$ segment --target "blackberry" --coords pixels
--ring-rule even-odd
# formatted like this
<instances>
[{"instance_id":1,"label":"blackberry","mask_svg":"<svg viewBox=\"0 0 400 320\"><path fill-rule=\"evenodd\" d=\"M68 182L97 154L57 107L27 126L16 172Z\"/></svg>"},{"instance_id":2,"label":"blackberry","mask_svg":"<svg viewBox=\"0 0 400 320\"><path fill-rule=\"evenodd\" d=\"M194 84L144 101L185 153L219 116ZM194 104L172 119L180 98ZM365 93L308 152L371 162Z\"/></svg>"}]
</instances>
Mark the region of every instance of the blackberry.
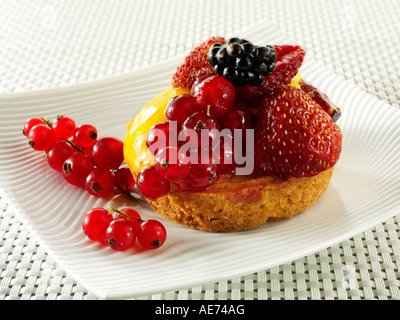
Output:
<instances>
[{"instance_id":1,"label":"blackberry","mask_svg":"<svg viewBox=\"0 0 400 320\"><path fill-rule=\"evenodd\" d=\"M276 52L273 46L269 45L262 47L256 46L247 40L236 38L230 38L226 44L224 44L217 42L213 44L208 53L208 60L213 67L216 74L225 76L224 77L229 81L236 85L250 84L254 86L261 85L264 80L264 77L272 74L275 70Z\"/></svg>"}]
</instances>

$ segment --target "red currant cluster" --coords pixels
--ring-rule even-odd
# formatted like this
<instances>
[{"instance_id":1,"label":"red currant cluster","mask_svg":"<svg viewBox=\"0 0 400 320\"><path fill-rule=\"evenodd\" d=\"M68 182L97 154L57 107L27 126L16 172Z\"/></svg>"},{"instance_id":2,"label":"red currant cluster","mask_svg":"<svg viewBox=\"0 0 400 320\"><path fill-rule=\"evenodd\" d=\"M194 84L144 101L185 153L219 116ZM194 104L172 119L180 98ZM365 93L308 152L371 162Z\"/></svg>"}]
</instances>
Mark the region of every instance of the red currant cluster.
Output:
<instances>
[{"instance_id":1,"label":"red currant cluster","mask_svg":"<svg viewBox=\"0 0 400 320\"><path fill-rule=\"evenodd\" d=\"M120 210L110 207L109 210L102 208L94 208L88 211L85 215L82 222L82 228L86 236L91 240L106 244L116 251L124 251L134 246L137 241L143 249L155 249L161 247L164 243L166 239L166 230L162 223L156 220L142 220L141 216L136 210L129 208L124 208ZM111 212L115 213L114 217Z\"/></svg>"},{"instance_id":2,"label":"red currant cluster","mask_svg":"<svg viewBox=\"0 0 400 320\"><path fill-rule=\"evenodd\" d=\"M154 125L147 134L146 146L155 155L154 166L143 169L137 177L137 186L142 195L149 199L155 199L165 195L169 192L172 183L177 183L182 189L198 191L207 189L215 184L221 174L231 174L238 165L235 161L234 143L226 143L226 139L222 140L220 133L225 128L230 136L232 142L234 129L240 129L242 134L247 129L253 128L251 113L251 107L245 103L235 98L235 87L222 76L214 75L200 78L192 85L191 94L184 94L176 96L168 102L165 112L167 121ZM213 143L220 138L219 143Z\"/></svg>"},{"instance_id":3,"label":"red currant cluster","mask_svg":"<svg viewBox=\"0 0 400 320\"><path fill-rule=\"evenodd\" d=\"M78 126L72 118L64 116L58 116L53 122L40 118L32 118L26 121L23 129L23 133L29 140L30 146L35 150L45 152L49 166L55 170L62 172L66 181L73 185L85 188L91 194L97 197L106 197L112 193L116 187L131 197L130 190L135 186L135 181L131 172L128 168L121 166L124 160L123 151L123 142L117 138L111 137L106 137L98 138L97 129L93 126L89 124L85 124Z\"/></svg>"}]
</instances>

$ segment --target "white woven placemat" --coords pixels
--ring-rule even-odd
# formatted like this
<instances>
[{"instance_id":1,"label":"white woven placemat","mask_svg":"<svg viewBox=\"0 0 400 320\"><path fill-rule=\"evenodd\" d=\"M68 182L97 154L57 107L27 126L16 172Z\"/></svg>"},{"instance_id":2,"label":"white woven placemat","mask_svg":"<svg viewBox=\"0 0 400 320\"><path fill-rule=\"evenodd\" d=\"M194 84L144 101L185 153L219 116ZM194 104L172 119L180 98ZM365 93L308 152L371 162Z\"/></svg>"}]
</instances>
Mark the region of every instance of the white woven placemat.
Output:
<instances>
[{"instance_id":1,"label":"white woven placemat","mask_svg":"<svg viewBox=\"0 0 400 320\"><path fill-rule=\"evenodd\" d=\"M126 72L164 60L186 51L211 35L233 34L263 21L277 25L286 34L306 47L308 55L326 64L331 70L392 105L400 108L400 42L398 37L400 9L400 2L396 0L344 0L326 1L322 0L224 1L202 0L148 0L144 1L98 0L80 1L6 0L0 3L0 93L26 91L79 83ZM146 296L139 299L400 299L400 207L398 215L350 239L300 259L266 270L225 281ZM44 250L33 237L0 194L0 299L98 299L63 270Z\"/></svg>"}]
</instances>

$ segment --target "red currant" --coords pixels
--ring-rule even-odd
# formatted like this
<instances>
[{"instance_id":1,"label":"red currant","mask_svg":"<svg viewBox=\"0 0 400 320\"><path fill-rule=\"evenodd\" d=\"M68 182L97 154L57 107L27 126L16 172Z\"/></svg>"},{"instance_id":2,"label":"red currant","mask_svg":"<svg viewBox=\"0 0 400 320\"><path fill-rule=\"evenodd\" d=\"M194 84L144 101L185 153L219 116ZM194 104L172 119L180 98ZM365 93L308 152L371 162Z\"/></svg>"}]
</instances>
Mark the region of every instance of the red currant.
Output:
<instances>
[{"instance_id":1,"label":"red currant","mask_svg":"<svg viewBox=\"0 0 400 320\"><path fill-rule=\"evenodd\" d=\"M189 159L186 155L179 151L179 149L175 147L168 147L160 150L157 154L154 161L154 165L157 173L164 178L171 181L177 181L181 179L186 176L190 168L190 164Z\"/></svg>"},{"instance_id":2,"label":"red currant","mask_svg":"<svg viewBox=\"0 0 400 320\"><path fill-rule=\"evenodd\" d=\"M111 194L114 189L115 185L115 180L114 176L108 169L100 168L93 168L91 172L87 175L86 181L85 188L90 194L100 198L106 197Z\"/></svg>"},{"instance_id":3,"label":"red currant","mask_svg":"<svg viewBox=\"0 0 400 320\"><path fill-rule=\"evenodd\" d=\"M97 129L93 126L89 124L85 124L78 126L75 131L73 138L74 142L78 146L82 148L88 148L92 146L96 142L97 136Z\"/></svg>"},{"instance_id":4,"label":"red currant","mask_svg":"<svg viewBox=\"0 0 400 320\"><path fill-rule=\"evenodd\" d=\"M145 249L155 249L161 247L165 242L167 234L166 230L163 224L156 220L145 220L141 225L138 231L137 235L137 239L140 245Z\"/></svg>"},{"instance_id":5,"label":"red currant","mask_svg":"<svg viewBox=\"0 0 400 320\"><path fill-rule=\"evenodd\" d=\"M242 86L235 86L236 99L244 102L248 104L251 108L255 108L258 109L260 105L260 104L265 98L266 93L264 90L260 90L260 86L254 86L250 84L246 84Z\"/></svg>"},{"instance_id":6,"label":"red currant","mask_svg":"<svg viewBox=\"0 0 400 320\"><path fill-rule=\"evenodd\" d=\"M233 84L227 80L222 76L217 75L213 75L204 79L205 80L200 80L201 82L193 85L192 95L195 97L200 109L206 113L210 105L210 114L215 117L220 117L227 113L232 106L235 100L235 92Z\"/></svg>"},{"instance_id":7,"label":"red currant","mask_svg":"<svg viewBox=\"0 0 400 320\"><path fill-rule=\"evenodd\" d=\"M34 117L27 120L24 125L22 132L25 136L28 136L30 129L39 124L46 124L46 123L43 119Z\"/></svg>"},{"instance_id":8,"label":"red currant","mask_svg":"<svg viewBox=\"0 0 400 320\"><path fill-rule=\"evenodd\" d=\"M97 140L93 146L91 155L94 162L97 166L107 169L118 169L122 163L124 159L123 150L123 142L117 138L111 137L104 137Z\"/></svg>"},{"instance_id":9,"label":"red currant","mask_svg":"<svg viewBox=\"0 0 400 320\"><path fill-rule=\"evenodd\" d=\"M97 241L104 243L105 241L105 234L107 229L109 225L113 220L113 216L109 212L108 210L101 208L93 208L86 213L83 219L82 224L82 228L85 234L88 238L92 240Z\"/></svg>"},{"instance_id":10,"label":"red currant","mask_svg":"<svg viewBox=\"0 0 400 320\"><path fill-rule=\"evenodd\" d=\"M58 171L62 171L63 165L66 159L75 152L76 152L76 150L72 145L67 142L63 140L59 140L52 145L47 153L47 158L49 166L54 169Z\"/></svg>"},{"instance_id":11,"label":"red currant","mask_svg":"<svg viewBox=\"0 0 400 320\"><path fill-rule=\"evenodd\" d=\"M226 128L231 130L233 135L233 129L241 129L243 130L252 128L251 115L251 109L249 105L244 102L240 101L235 101L235 102L231 109L222 117L218 119L222 129Z\"/></svg>"},{"instance_id":12,"label":"red currant","mask_svg":"<svg viewBox=\"0 0 400 320\"><path fill-rule=\"evenodd\" d=\"M29 144L34 150L39 151L45 151L47 152L52 145L56 142L56 138L51 128L46 124L37 124L29 130L29 132L27 136L29 140Z\"/></svg>"},{"instance_id":13,"label":"red currant","mask_svg":"<svg viewBox=\"0 0 400 320\"><path fill-rule=\"evenodd\" d=\"M131 222L125 219L118 219L112 221L109 225L105 233L105 239L108 245L113 249L119 251L124 251L133 246L135 242L136 238L136 232Z\"/></svg>"},{"instance_id":14,"label":"red currant","mask_svg":"<svg viewBox=\"0 0 400 320\"><path fill-rule=\"evenodd\" d=\"M117 212L114 218L115 219L125 219L131 222L134 227L135 230L138 230L142 222L141 216L140 215L136 210L129 208L125 208L118 210L122 212L126 215L121 214Z\"/></svg>"},{"instance_id":15,"label":"red currant","mask_svg":"<svg viewBox=\"0 0 400 320\"><path fill-rule=\"evenodd\" d=\"M128 168L119 168L115 173L115 180L118 185L124 190L129 191L134 187L136 183L132 174L131 170Z\"/></svg>"},{"instance_id":16,"label":"red currant","mask_svg":"<svg viewBox=\"0 0 400 320\"><path fill-rule=\"evenodd\" d=\"M165 114L168 120L172 121L176 121L178 124L182 125L187 118L194 113L198 111L198 108L196 100L192 95L188 94L183 94L174 97L170 100L167 105L165 110Z\"/></svg>"},{"instance_id":17,"label":"red currant","mask_svg":"<svg viewBox=\"0 0 400 320\"><path fill-rule=\"evenodd\" d=\"M154 200L161 197L165 195L169 192L170 186L170 182L164 178L157 174L155 167L151 166L152 167L147 167L140 171L137 178L137 187L140 193L146 198Z\"/></svg>"},{"instance_id":18,"label":"red currant","mask_svg":"<svg viewBox=\"0 0 400 320\"><path fill-rule=\"evenodd\" d=\"M76 126L75 122L72 118L63 116L58 116L51 126L54 132L55 136L59 138L68 139L73 135L76 128Z\"/></svg>"},{"instance_id":19,"label":"red currant","mask_svg":"<svg viewBox=\"0 0 400 320\"><path fill-rule=\"evenodd\" d=\"M217 120L213 117L203 112L197 112L188 117L182 126L182 133L186 140L192 148L202 147L203 148L209 148L213 141L219 134L220 126ZM197 139L191 135L193 132L197 134Z\"/></svg>"},{"instance_id":20,"label":"red currant","mask_svg":"<svg viewBox=\"0 0 400 320\"><path fill-rule=\"evenodd\" d=\"M194 96L199 90L202 83L206 78L210 77L209 75L207 76L202 76L197 78L194 82L191 88L191 95Z\"/></svg>"},{"instance_id":21,"label":"red currant","mask_svg":"<svg viewBox=\"0 0 400 320\"><path fill-rule=\"evenodd\" d=\"M206 149L201 149L203 150L197 151L197 162L191 161L191 167L187 175L183 179L184 182L189 190L200 191L204 190L209 188L215 184L219 178L221 173L220 164L213 163L212 159L212 155L210 151ZM192 158L196 157L196 153L193 153Z\"/></svg>"},{"instance_id":22,"label":"red currant","mask_svg":"<svg viewBox=\"0 0 400 320\"><path fill-rule=\"evenodd\" d=\"M63 165L63 175L66 180L70 183L74 185L82 187L85 186L87 176L92 170L94 166L92 161L86 154L77 151L71 155L67 158Z\"/></svg>"},{"instance_id":23,"label":"red currant","mask_svg":"<svg viewBox=\"0 0 400 320\"><path fill-rule=\"evenodd\" d=\"M180 129L178 126L177 122L173 121L164 121L166 122L157 123L148 131L146 139L146 145L150 152L154 155L156 155L158 151L168 146L178 146L178 133Z\"/></svg>"},{"instance_id":24,"label":"red currant","mask_svg":"<svg viewBox=\"0 0 400 320\"><path fill-rule=\"evenodd\" d=\"M213 157L217 157L219 159L220 167L221 174L231 174L236 166L235 162L234 149L234 144L233 135L229 133L221 137L219 143L214 146L212 151L213 153Z\"/></svg>"}]
</instances>

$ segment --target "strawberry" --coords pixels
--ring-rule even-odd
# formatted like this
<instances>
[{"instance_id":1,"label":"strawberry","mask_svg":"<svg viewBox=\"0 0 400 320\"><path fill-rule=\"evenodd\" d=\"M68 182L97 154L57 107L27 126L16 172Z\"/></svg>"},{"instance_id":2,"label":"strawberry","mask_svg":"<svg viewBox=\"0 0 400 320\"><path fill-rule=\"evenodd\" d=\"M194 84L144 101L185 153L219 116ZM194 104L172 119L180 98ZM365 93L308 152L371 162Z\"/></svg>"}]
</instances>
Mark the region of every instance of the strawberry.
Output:
<instances>
[{"instance_id":1,"label":"strawberry","mask_svg":"<svg viewBox=\"0 0 400 320\"><path fill-rule=\"evenodd\" d=\"M331 101L327 95L309 83L304 80L301 80L299 84L301 89L312 97L312 99L318 103L323 109L325 111L330 115L334 122L335 122L340 118L341 114L340 108L339 108Z\"/></svg>"},{"instance_id":2,"label":"strawberry","mask_svg":"<svg viewBox=\"0 0 400 320\"><path fill-rule=\"evenodd\" d=\"M248 84L236 87L237 95L238 99L242 100L254 107L258 107L259 103L264 97L266 92L268 92L271 88L278 87L289 84L292 78L295 77L299 69L303 62L305 55L304 49L299 46L289 45L275 45L274 48L276 52L277 56L275 64L276 64L276 68L272 75L266 77L261 85L255 87Z\"/></svg>"},{"instance_id":3,"label":"strawberry","mask_svg":"<svg viewBox=\"0 0 400 320\"><path fill-rule=\"evenodd\" d=\"M307 176L313 176L334 166L338 160L341 151L342 135L339 128L325 111L313 100L311 96L299 89L285 87L270 89L270 95L264 99L260 106L255 133L255 171L259 174L276 175L282 178L287 178Z\"/></svg>"},{"instance_id":4,"label":"strawberry","mask_svg":"<svg viewBox=\"0 0 400 320\"><path fill-rule=\"evenodd\" d=\"M281 85L285 85L289 84L291 80L297 73L299 69L303 62L305 55L305 50L299 46L295 45L275 45L274 48L276 52L277 56L275 64L276 64L276 68L274 72L271 76L267 76L261 86L265 89Z\"/></svg>"},{"instance_id":5,"label":"strawberry","mask_svg":"<svg viewBox=\"0 0 400 320\"><path fill-rule=\"evenodd\" d=\"M175 88L186 88L191 89L193 84L198 78L211 75L215 73L212 66L209 62L207 56L210 48L214 43L219 42L225 45L226 41L223 37L213 37L200 45L194 48L186 57L181 65L177 69L175 73L172 77L172 86Z\"/></svg>"}]
</instances>

